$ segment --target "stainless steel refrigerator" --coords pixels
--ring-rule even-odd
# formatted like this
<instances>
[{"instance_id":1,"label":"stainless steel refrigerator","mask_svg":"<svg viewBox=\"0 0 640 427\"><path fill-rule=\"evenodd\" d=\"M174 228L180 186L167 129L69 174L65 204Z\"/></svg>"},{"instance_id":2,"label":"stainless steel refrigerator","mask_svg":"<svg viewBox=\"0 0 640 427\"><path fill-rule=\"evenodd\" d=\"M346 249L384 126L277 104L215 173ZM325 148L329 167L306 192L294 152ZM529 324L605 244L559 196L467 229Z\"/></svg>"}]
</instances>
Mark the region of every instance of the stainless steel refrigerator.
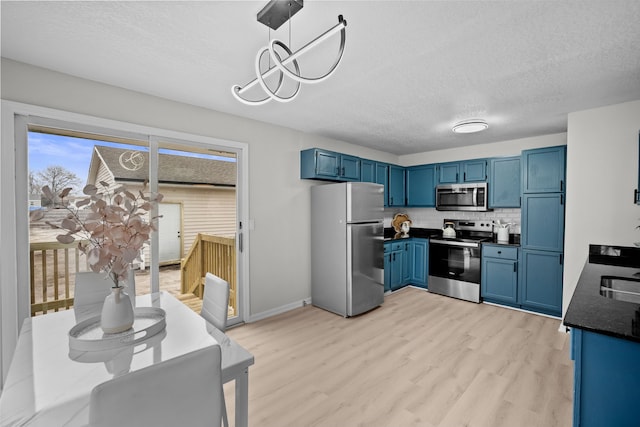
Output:
<instances>
[{"instance_id":1,"label":"stainless steel refrigerator","mask_svg":"<svg viewBox=\"0 0 640 427\"><path fill-rule=\"evenodd\" d=\"M319 307L346 317L361 314L382 304L384 299L384 240L383 231L384 188L381 184L354 182L316 185L311 190L311 288L312 304Z\"/></svg>"}]
</instances>

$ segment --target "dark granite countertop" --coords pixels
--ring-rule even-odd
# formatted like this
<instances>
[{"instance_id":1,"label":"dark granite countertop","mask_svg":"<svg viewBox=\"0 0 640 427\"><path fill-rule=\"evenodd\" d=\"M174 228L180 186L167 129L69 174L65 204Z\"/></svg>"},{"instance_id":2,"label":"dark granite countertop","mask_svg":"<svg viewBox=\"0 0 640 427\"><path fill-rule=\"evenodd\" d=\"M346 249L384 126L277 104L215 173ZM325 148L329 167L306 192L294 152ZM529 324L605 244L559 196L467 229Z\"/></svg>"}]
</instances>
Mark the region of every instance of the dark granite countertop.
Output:
<instances>
[{"instance_id":1,"label":"dark granite countertop","mask_svg":"<svg viewBox=\"0 0 640 427\"><path fill-rule=\"evenodd\" d=\"M433 228L411 228L408 237L403 237L391 227L384 228L384 238L385 242L394 240L398 240L410 238L424 238L422 239L438 238L442 238L442 230ZM513 246L520 247L520 234L509 234L509 243L498 243L496 234L492 240L485 243L498 244L508 246Z\"/></svg>"},{"instance_id":2,"label":"dark granite countertop","mask_svg":"<svg viewBox=\"0 0 640 427\"><path fill-rule=\"evenodd\" d=\"M484 245L485 243L498 245L509 246L520 247L520 234L509 234L509 241L508 243L498 242L497 239L497 235L494 234L493 241L483 242Z\"/></svg>"},{"instance_id":3,"label":"dark granite countertop","mask_svg":"<svg viewBox=\"0 0 640 427\"><path fill-rule=\"evenodd\" d=\"M596 245L590 245L590 256L584 267L564 318L565 325L633 341L640 342L640 304L631 302L615 300L600 295L601 276L611 276L635 279L640 278L640 249L614 246Z\"/></svg>"},{"instance_id":4,"label":"dark granite countertop","mask_svg":"<svg viewBox=\"0 0 640 427\"><path fill-rule=\"evenodd\" d=\"M442 229L420 228L410 228L409 235L408 237L403 237L398 233L391 227L384 229L384 241L400 240L410 238L419 238L428 239L432 237L440 236L442 233Z\"/></svg>"}]
</instances>

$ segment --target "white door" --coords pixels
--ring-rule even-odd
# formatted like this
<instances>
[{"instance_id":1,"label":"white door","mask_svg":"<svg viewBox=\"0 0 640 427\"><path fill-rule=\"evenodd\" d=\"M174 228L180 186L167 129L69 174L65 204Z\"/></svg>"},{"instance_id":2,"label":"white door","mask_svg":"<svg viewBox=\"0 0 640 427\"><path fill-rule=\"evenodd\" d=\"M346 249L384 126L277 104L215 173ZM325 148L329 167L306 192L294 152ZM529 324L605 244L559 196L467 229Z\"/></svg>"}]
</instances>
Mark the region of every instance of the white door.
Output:
<instances>
[{"instance_id":1,"label":"white door","mask_svg":"<svg viewBox=\"0 0 640 427\"><path fill-rule=\"evenodd\" d=\"M175 203L159 203L158 208L160 217L158 230L159 242L159 262L164 263L181 260L181 250L182 245L181 230L181 204Z\"/></svg>"}]
</instances>

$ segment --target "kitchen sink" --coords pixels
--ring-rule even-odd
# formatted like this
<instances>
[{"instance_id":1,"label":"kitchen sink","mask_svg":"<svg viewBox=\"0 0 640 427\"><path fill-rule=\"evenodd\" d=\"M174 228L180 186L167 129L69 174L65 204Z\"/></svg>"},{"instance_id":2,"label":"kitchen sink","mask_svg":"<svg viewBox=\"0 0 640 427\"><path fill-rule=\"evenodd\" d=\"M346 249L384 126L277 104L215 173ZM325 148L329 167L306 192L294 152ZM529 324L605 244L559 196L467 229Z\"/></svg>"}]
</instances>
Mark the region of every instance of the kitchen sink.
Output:
<instances>
[{"instance_id":1,"label":"kitchen sink","mask_svg":"<svg viewBox=\"0 0 640 427\"><path fill-rule=\"evenodd\" d=\"M612 276L602 276L601 278L600 295L609 298L617 300L631 302L640 304L640 279L628 278Z\"/></svg>"}]
</instances>

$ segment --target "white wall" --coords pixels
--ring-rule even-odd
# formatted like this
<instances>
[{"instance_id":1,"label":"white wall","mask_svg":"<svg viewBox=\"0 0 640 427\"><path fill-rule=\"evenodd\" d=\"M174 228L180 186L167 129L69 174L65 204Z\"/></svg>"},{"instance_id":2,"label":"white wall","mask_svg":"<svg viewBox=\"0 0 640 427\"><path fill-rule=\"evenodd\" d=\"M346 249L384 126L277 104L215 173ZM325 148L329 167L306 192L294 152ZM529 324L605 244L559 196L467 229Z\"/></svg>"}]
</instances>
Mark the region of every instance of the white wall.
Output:
<instances>
[{"instance_id":1,"label":"white wall","mask_svg":"<svg viewBox=\"0 0 640 427\"><path fill-rule=\"evenodd\" d=\"M564 133L398 157L346 143L306 134L288 129L146 95L2 59L2 98L15 101L122 121L223 139L248 143L250 148L250 214L256 228L251 231L250 266L251 315L258 315L308 298L310 294L309 189L314 182L299 179L299 153L301 149L317 146L363 157L407 166L411 165L481 157L518 155L522 149L568 144L565 284L564 293L565 310L586 257L587 245L592 242L628 245L640 240L640 233L634 228L639 222L640 208L630 203L638 177L638 131L640 127L640 101L569 114L569 134ZM2 199L13 197L2 184ZM1 224L5 231L11 224Z\"/></svg>"},{"instance_id":2,"label":"white wall","mask_svg":"<svg viewBox=\"0 0 640 427\"><path fill-rule=\"evenodd\" d=\"M329 139L309 135L289 129L171 101L38 68L2 58L1 89L2 99L170 130L247 143L250 155L249 168L249 215L256 227L250 231L250 316L276 311L281 307L300 302L310 297L309 187L316 183L299 179L299 153L301 149L318 146L372 159L397 163L396 156ZM14 197L3 183L1 199ZM2 223L2 228L10 229L11 225Z\"/></svg>"},{"instance_id":3,"label":"white wall","mask_svg":"<svg viewBox=\"0 0 640 427\"><path fill-rule=\"evenodd\" d=\"M629 246L640 240L640 230L634 228L640 224L640 206L632 203L634 189L638 187L640 112L640 100L616 105L572 113L568 115L567 181L567 203L566 208L563 313L565 313L587 257L589 244L611 244Z\"/></svg>"}]
</instances>

